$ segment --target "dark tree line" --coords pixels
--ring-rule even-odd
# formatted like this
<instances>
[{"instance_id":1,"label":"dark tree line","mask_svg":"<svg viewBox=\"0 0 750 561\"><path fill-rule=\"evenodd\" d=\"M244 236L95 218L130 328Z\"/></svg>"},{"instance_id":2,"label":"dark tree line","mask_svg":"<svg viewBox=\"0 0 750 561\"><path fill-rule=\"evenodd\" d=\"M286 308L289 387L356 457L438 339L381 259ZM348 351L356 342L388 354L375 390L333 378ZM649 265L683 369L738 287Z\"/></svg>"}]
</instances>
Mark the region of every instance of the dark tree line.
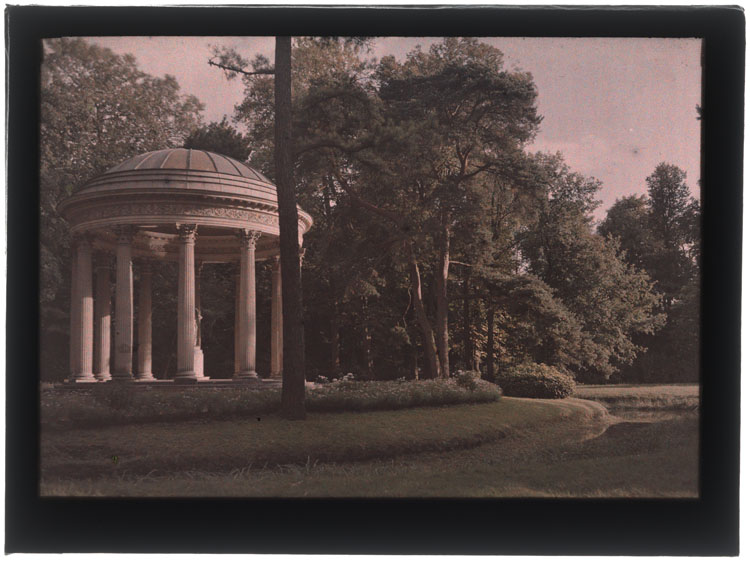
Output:
<instances>
[{"instance_id":1,"label":"dark tree line","mask_svg":"<svg viewBox=\"0 0 750 561\"><path fill-rule=\"evenodd\" d=\"M528 361L549 364L584 381L685 381L697 379L699 211L678 168L664 163L647 179L648 196L619 199L597 228L593 216L601 184L568 168L560 154L534 154L527 150L542 120L536 109L536 87L530 74L504 68L502 52L479 41L449 38L425 51L417 49L400 62L392 57L370 60L367 40L297 38L292 48L292 164L298 202L316 221L306 238L302 278L306 376L338 377L349 371L362 378L383 379L446 376L458 369L480 370L487 379L513 365ZM278 182L274 161L274 78L265 59L246 60L238 53L222 51L214 59L226 72L242 77L246 99L236 107L234 119L247 133L241 134L227 121L200 126L197 103L182 106L186 117L180 139L165 132L160 146L136 149L134 153L177 144L211 150L245 160ZM226 310L231 273L229 266L204 270L202 303L207 375L225 377L219 357L232 355L231 311ZM263 375L268 272L259 264L259 370ZM68 277L62 274L48 282L58 297L59 325L66 325ZM105 169L129 156L97 143ZM59 151L55 156L77 171L82 182L97 166L71 163L70 155ZM79 63L83 66L114 54L88 46L89 57ZM62 198L66 191L52 175L42 185ZM67 233L58 218L58 243L65 243ZM161 345L172 347L154 340L155 361Z\"/></svg>"}]
</instances>

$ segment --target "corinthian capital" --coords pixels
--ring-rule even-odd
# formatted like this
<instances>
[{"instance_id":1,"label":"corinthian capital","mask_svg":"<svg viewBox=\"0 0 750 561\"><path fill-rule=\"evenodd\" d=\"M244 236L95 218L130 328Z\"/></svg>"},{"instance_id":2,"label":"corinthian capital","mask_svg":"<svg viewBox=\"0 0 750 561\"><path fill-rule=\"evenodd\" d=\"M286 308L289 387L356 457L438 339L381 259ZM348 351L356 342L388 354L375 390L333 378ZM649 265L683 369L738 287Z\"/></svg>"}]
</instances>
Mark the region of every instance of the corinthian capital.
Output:
<instances>
[{"instance_id":1,"label":"corinthian capital","mask_svg":"<svg viewBox=\"0 0 750 561\"><path fill-rule=\"evenodd\" d=\"M238 232L238 236L240 240L241 246L246 249L255 249L257 241L261 234L259 231L257 231L246 229L240 229Z\"/></svg>"},{"instance_id":2,"label":"corinthian capital","mask_svg":"<svg viewBox=\"0 0 750 561\"><path fill-rule=\"evenodd\" d=\"M197 224L178 224L177 227L178 232L180 241L186 243L194 243L196 235L197 229Z\"/></svg>"}]
</instances>

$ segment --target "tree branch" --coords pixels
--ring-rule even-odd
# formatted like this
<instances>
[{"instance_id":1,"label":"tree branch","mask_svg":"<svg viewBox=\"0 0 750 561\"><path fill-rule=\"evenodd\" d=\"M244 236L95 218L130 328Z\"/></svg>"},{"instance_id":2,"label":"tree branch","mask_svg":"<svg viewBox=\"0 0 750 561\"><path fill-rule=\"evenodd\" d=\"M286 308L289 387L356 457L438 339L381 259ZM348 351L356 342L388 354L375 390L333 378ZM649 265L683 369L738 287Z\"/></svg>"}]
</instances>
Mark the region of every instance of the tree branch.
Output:
<instances>
[{"instance_id":1,"label":"tree branch","mask_svg":"<svg viewBox=\"0 0 750 561\"><path fill-rule=\"evenodd\" d=\"M385 218L394 223L401 228L403 225L403 218L395 213L377 206L363 199L357 194L354 191L348 183L342 176L338 169L334 168L334 174L342 189L347 193L354 203L376 214Z\"/></svg>"},{"instance_id":2,"label":"tree branch","mask_svg":"<svg viewBox=\"0 0 750 561\"><path fill-rule=\"evenodd\" d=\"M263 69L256 71L247 71L238 67L231 66L222 64L209 59L208 64L222 69L229 72L233 72L241 74L248 76L261 75L271 75L275 74L275 70L272 68L267 69Z\"/></svg>"}]
</instances>

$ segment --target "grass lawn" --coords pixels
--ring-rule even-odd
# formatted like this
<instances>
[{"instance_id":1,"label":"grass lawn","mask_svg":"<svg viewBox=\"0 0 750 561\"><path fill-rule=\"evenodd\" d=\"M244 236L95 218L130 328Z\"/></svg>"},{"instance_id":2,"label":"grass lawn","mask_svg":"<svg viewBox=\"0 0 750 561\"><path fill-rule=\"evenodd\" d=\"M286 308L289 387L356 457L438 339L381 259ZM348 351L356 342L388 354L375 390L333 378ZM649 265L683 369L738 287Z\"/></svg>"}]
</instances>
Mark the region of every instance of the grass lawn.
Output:
<instances>
[{"instance_id":1,"label":"grass lawn","mask_svg":"<svg viewBox=\"0 0 750 561\"><path fill-rule=\"evenodd\" d=\"M197 472L224 474L217 477L233 477L238 473L252 474L263 467L277 469L282 466L308 469L317 463L351 462L398 457L418 453L447 451L474 447L523 433L534 434L562 430L569 438L578 439L593 432L601 432L608 424L607 412L600 404L576 399L556 400L535 400L504 398L494 403L362 413L311 414L306 422L290 422L274 416L260 417L254 420L166 423L106 427L99 429L73 429L65 431L43 431L41 441L43 494L66 494L74 490L61 482L59 478L101 478L123 482L132 477L168 475L178 473L189 479Z\"/></svg>"},{"instance_id":2,"label":"grass lawn","mask_svg":"<svg viewBox=\"0 0 750 561\"><path fill-rule=\"evenodd\" d=\"M605 405L612 414L621 416L631 419L643 418L654 419L667 419L680 412L697 411L699 404L699 398L700 388L698 384L647 384L643 385L585 385L577 386L574 395L578 398L597 401Z\"/></svg>"},{"instance_id":3,"label":"grass lawn","mask_svg":"<svg viewBox=\"0 0 750 561\"><path fill-rule=\"evenodd\" d=\"M697 415L689 415L677 420L654 423L626 423L614 425L598 436L584 440L595 426L575 418L512 430L506 438L468 449L400 456L392 459L342 464L321 464L311 461L304 465L290 465L260 470L238 469L228 473L187 472L164 476L123 476L49 482L42 487L48 494L99 496L369 497L596 497L696 497L698 492Z\"/></svg>"}]
</instances>

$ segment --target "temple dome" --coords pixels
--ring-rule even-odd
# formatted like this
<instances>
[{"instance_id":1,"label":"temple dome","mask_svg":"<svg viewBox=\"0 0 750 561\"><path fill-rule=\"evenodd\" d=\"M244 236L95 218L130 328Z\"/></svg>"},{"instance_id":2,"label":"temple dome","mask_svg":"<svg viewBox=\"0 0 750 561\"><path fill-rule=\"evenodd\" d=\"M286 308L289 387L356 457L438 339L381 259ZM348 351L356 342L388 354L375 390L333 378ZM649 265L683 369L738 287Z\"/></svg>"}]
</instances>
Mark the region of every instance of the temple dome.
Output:
<instances>
[{"instance_id":1,"label":"temple dome","mask_svg":"<svg viewBox=\"0 0 750 561\"><path fill-rule=\"evenodd\" d=\"M105 174L136 170L170 169L206 171L229 175L239 176L262 182L272 186L271 182L262 174L249 166L234 159L226 156L203 150L177 148L153 151L141 154L127 160L107 170Z\"/></svg>"},{"instance_id":2,"label":"temple dome","mask_svg":"<svg viewBox=\"0 0 750 561\"><path fill-rule=\"evenodd\" d=\"M133 226L139 230L132 246L136 255L175 259L177 227L181 224L195 224L198 228L196 258L213 261L234 260L239 254L236 230L252 230L262 234L257 244L257 258L263 258L279 253L278 197L275 185L260 172L230 157L202 150L175 148L144 153L123 161L85 183L57 207L68 221L74 234L90 233L96 241L95 248L112 250L116 239L115 232L121 226ZM304 235L312 226L312 217L298 206L300 246Z\"/></svg>"}]
</instances>

